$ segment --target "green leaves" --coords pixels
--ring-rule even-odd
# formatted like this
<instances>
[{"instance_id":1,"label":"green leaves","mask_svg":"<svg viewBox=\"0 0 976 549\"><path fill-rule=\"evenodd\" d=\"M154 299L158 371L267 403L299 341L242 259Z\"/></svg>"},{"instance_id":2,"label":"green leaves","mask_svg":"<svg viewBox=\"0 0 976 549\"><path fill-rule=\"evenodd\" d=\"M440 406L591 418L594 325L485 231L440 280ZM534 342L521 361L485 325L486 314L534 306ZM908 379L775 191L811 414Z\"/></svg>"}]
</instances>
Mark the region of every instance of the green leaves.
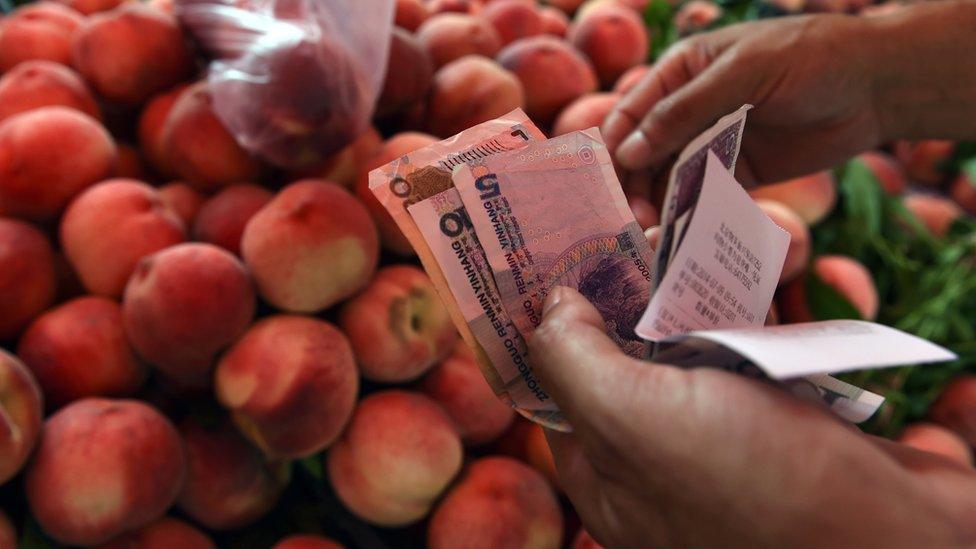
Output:
<instances>
[{"instance_id":1,"label":"green leaves","mask_svg":"<svg viewBox=\"0 0 976 549\"><path fill-rule=\"evenodd\" d=\"M649 61L656 61L665 50L679 39L677 30L673 24L673 15L675 10L667 0L651 0L647 6L644 13L645 24L652 40L649 55Z\"/></svg>"},{"instance_id":2,"label":"green leaves","mask_svg":"<svg viewBox=\"0 0 976 549\"><path fill-rule=\"evenodd\" d=\"M814 247L817 254L841 254L853 257L868 267L877 285L880 301L879 321L953 349L961 358L952 364L849 374L844 378L888 397L887 410L864 427L867 431L888 435L896 433L904 422L920 418L942 386L955 372L976 367L976 309L976 221L969 218L959 220L944 239L936 238L907 210L899 197L888 196L881 188L869 168L855 159L837 169L839 205L827 220L813 229ZM811 276L807 290L812 314L818 318L851 318L850 304ZM976 172L976 163L959 160L956 165Z\"/></svg>"}]
</instances>

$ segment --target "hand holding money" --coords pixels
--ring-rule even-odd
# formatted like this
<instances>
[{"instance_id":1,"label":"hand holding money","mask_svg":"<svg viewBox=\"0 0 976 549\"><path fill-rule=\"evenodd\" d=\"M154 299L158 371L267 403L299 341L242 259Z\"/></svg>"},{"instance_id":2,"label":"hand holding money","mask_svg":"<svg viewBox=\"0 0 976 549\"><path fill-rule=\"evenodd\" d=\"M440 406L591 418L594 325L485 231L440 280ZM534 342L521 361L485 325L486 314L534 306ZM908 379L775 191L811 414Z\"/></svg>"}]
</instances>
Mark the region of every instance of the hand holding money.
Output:
<instances>
[{"instance_id":1,"label":"hand holding money","mask_svg":"<svg viewBox=\"0 0 976 549\"><path fill-rule=\"evenodd\" d=\"M622 353L605 333L600 313L577 292L560 288L551 293L543 319L529 343L536 373L574 426L574 433L548 433L562 484L591 534L606 547L963 547L964 532L972 532L970 517L976 512L976 481L967 470L945 460L891 442L864 436L817 407L797 400L779 389L712 368L688 370L636 360Z\"/></svg>"}]
</instances>

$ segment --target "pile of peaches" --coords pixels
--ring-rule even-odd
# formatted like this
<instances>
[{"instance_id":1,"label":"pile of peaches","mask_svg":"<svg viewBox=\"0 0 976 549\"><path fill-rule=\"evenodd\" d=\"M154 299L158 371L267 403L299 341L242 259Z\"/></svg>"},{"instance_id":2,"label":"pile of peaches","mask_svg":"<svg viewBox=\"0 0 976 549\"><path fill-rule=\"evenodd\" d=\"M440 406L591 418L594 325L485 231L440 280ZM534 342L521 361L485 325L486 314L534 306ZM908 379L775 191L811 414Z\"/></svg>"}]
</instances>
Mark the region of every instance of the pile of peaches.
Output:
<instances>
[{"instance_id":1,"label":"pile of peaches","mask_svg":"<svg viewBox=\"0 0 976 549\"><path fill-rule=\"evenodd\" d=\"M0 507L0 549L14 548L26 529L37 528L48 542L72 546L205 548L228 531L244 528L284 505L295 468L317 462L323 486L355 519L380 528L395 528L431 547L595 547L560 494L559 483L541 428L515 415L495 398L457 334L409 244L367 189L367 171L416 149L519 107L554 135L600 124L618 99L645 74L651 39L640 15L647 0L397 0L388 71L372 125L338 153L303 169L280 170L242 147L217 116L204 72L207 60L179 24L169 0L45 0L21 6L0 21ZM879 300L865 268L849 258L822 257L810 264L810 226L830 213L837 195L831 175L823 172L756 192L767 212L793 236L777 313L786 322L809 317L799 274L812 268L869 319L876 314ZM897 157L873 152L862 157L890 193L903 193L907 181L933 182L937 164L951 153L951 142L901 144ZM969 181L953 186L956 201L922 194L906 202L934 232L944 231L953 217L976 209L976 195ZM339 524L327 521L276 541L278 549L331 548L350 541ZM706 28L721 16L721 6L695 0L676 10L675 27L683 34ZM658 222L653 203L635 194L630 205L645 228ZM921 446L955 448L951 433L932 429L915 437Z\"/></svg>"}]
</instances>

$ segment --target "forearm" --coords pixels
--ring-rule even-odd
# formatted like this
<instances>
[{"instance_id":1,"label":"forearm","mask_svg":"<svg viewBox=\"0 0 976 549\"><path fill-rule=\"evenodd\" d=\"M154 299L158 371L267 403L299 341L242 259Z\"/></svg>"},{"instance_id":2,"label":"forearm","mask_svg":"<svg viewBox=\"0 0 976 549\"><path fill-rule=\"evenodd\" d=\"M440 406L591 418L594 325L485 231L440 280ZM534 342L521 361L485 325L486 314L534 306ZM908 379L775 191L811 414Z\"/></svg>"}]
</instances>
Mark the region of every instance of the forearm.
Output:
<instances>
[{"instance_id":1,"label":"forearm","mask_svg":"<svg viewBox=\"0 0 976 549\"><path fill-rule=\"evenodd\" d=\"M913 5L893 15L865 19L865 45L874 72L874 88L875 106L881 126L880 133L884 140L937 138L961 140L976 139L976 62L972 53L976 50L976 0L946 0Z\"/></svg>"}]
</instances>

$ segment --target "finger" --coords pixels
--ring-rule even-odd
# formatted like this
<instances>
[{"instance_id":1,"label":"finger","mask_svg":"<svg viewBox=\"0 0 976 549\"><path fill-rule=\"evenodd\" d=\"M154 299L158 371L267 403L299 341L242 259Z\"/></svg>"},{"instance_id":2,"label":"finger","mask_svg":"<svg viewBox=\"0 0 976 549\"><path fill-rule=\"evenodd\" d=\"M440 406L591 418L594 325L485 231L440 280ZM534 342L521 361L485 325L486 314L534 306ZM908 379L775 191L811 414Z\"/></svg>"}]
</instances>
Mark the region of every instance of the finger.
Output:
<instances>
[{"instance_id":1,"label":"finger","mask_svg":"<svg viewBox=\"0 0 976 549\"><path fill-rule=\"evenodd\" d=\"M601 524L599 502L601 501L600 492L605 483L591 465L583 446L572 433L563 433L546 429L546 437L553 456L562 489L570 499L582 520L592 525Z\"/></svg>"},{"instance_id":2,"label":"finger","mask_svg":"<svg viewBox=\"0 0 976 549\"><path fill-rule=\"evenodd\" d=\"M748 74L736 69L731 61L734 56L726 56L717 60L684 86L657 102L640 122L635 131L628 135L616 150L617 161L626 169L633 171L645 169L655 170L660 168L664 161L722 116L749 102L753 86Z\"/></svg>"},{"instance_id":3,"label":"finger","mask_svg":"<svg viewBox=\"0 0 976 549\"><path fill-rule=\"evenodd\" d=\"M661 229L659 225L658 225L647 228L644 232L645 237L652 249L656 251L659 242Z\"/></svg>"},{"instance_id":4,"label":"finger","mask_svg":"<svg viewBox=\"0 0 976 549\"><path fill-rule=\"evenodd\" d=\"M639 83L618 102L606 118L601 130L609 150L614 151L625 138L634 131L650 108L673 90L685 84L690 76L685 70L685 64L683 60L684 50L676 47L663 56L642 78Z\"/></svg>"},{"instance_id":5,"label":"finger","mask_svg":"<svg viewBox=\"0 0 976 549\"><path fill-rule=\"evenodd\" d=\"M598 310L580 294L571 288L557 287L550 294L543 311L543 320L528 342L535 374L578 432L592 425L593 419L606 413L608 404L613 402L613 386L625 382L632 373L621 365L630 360L605 333L605 324Z\"/></svg>"}]
</instances>

